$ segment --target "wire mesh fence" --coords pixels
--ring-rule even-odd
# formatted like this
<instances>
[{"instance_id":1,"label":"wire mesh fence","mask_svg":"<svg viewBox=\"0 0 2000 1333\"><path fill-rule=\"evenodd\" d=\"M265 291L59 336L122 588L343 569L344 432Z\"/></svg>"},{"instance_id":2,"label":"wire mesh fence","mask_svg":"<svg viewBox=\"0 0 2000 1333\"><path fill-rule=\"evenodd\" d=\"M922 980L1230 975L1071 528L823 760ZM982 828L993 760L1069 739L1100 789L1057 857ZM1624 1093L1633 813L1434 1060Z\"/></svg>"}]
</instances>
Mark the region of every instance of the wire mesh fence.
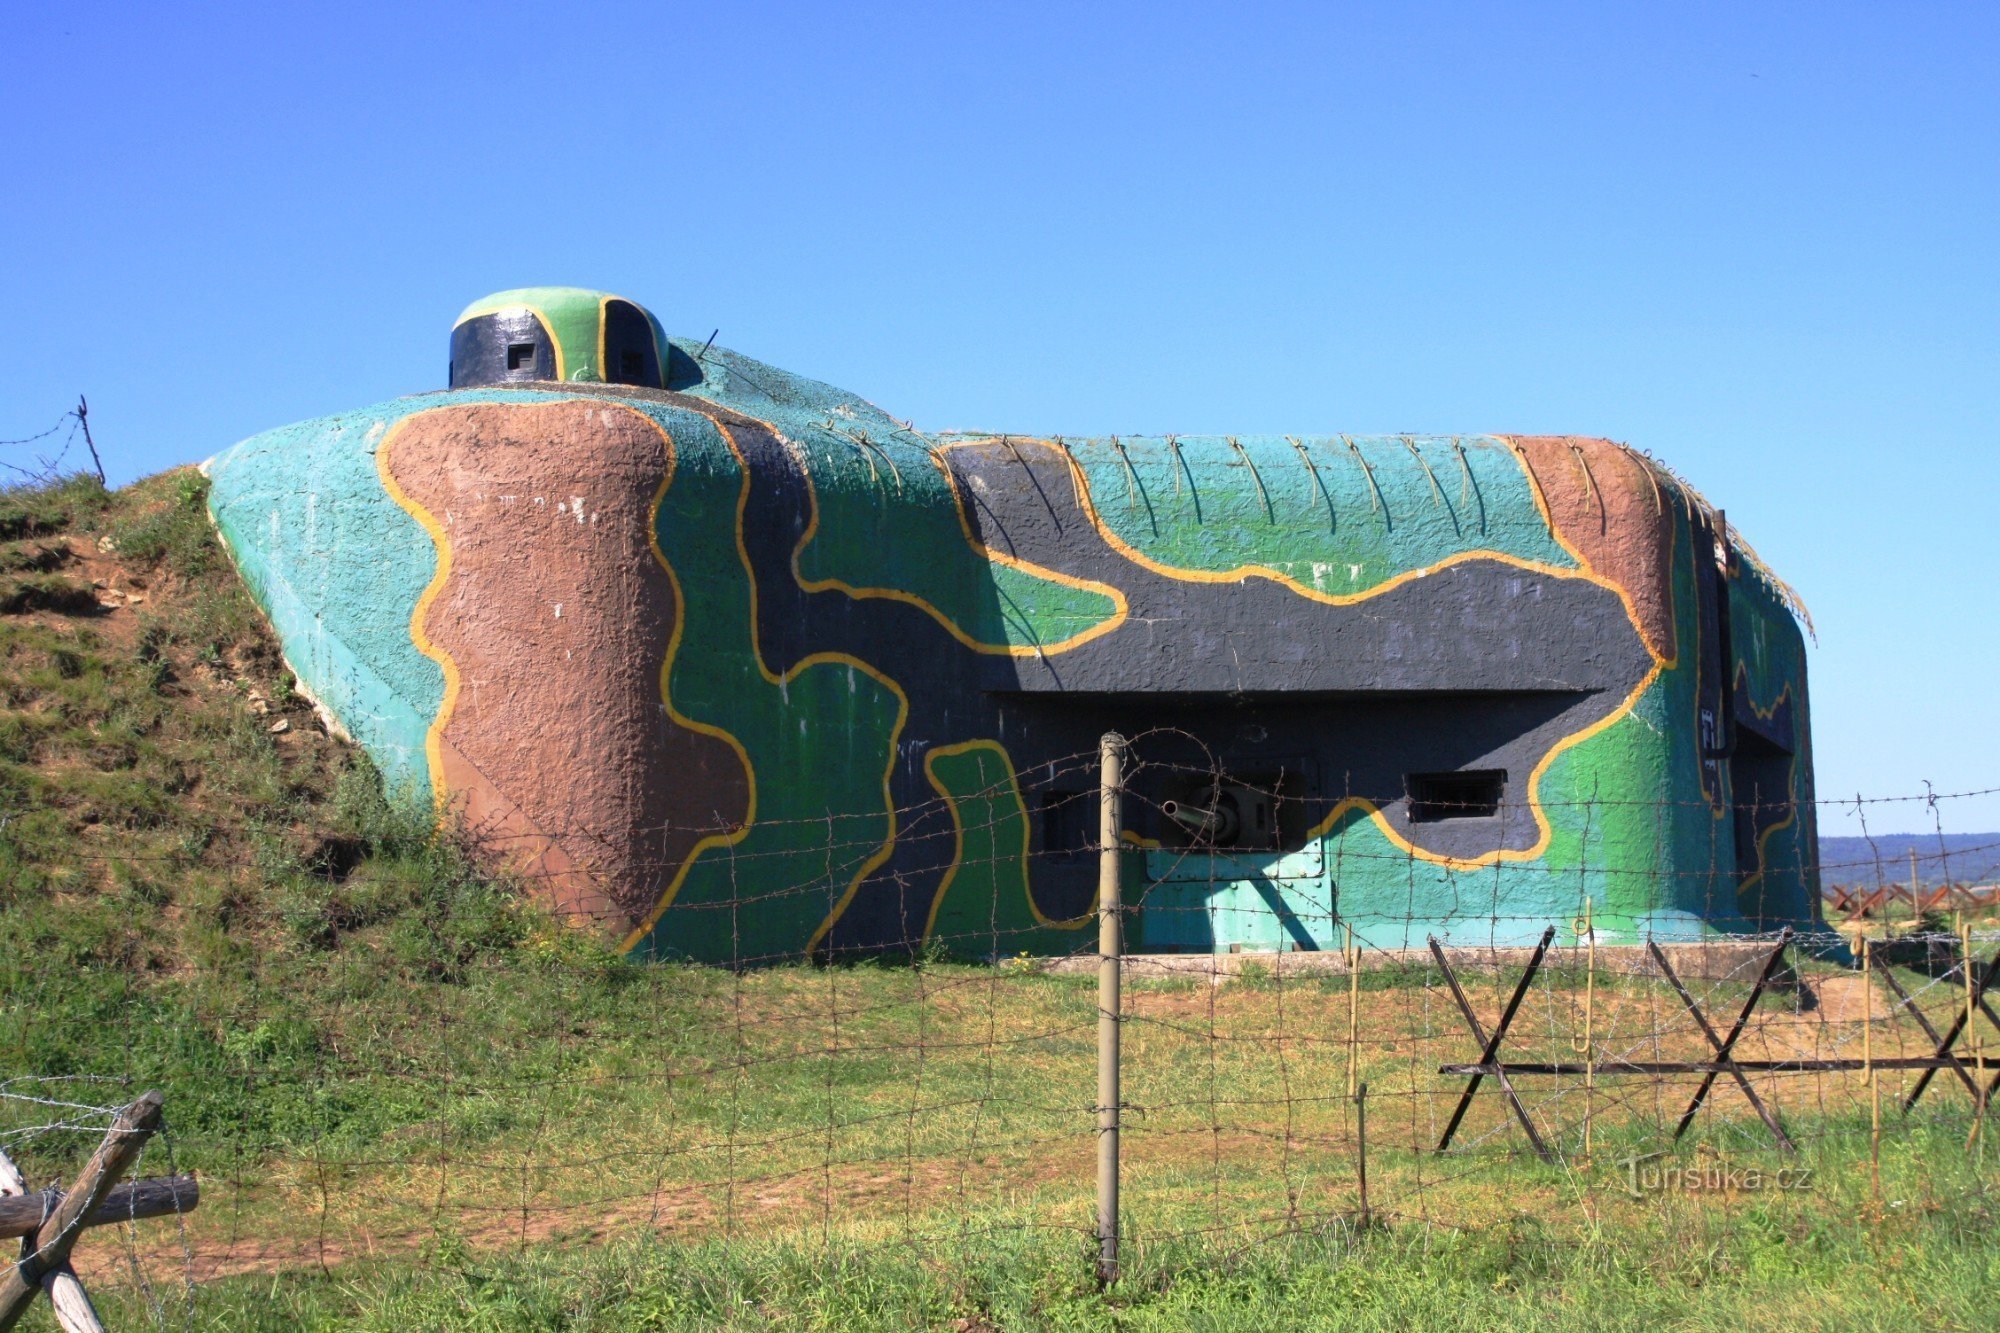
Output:
<instances>
[{"instance_id":1,"label":"wire mesh fence","mask_svg":"<svg viewBox=\"0 0 2000 1333\"><path fill-rule=\"evenodd\" d=\"M2000 968L1991 890L1946 881L1947 852L1898 918L1853 897L1870 864L1805 866L1803 883L1841 883L1799 919L1669 931L1606 904L1605 883L1690 873L1687 867L1605 861L1533 868L1568 887L1561 913L1468 891L1456 916L1346 913L1340 886L1366 851L1332 846L1312 876L1277 870L1323 817L1282 778L1259 787L1140 738L1107 802L1096 752L894 814L895 835L927 848L891 899L909 926L896 949L843 948L824 931L804 951L763 948L759 916L836 917L879 863L884 831L828 817L787 830L782 857L700 829L731 890L700 904L728 957L636 961L597 941L604 931L520 916L517 900L559 901L578 858L554 865L548 848L608 836L600 829L463 828L440 838L492 874L447 859L372 869L318 839L288 863L188 849L141 853L81 837L64 854L66 883L134 884L199 872L216 907L206 960L183 975L149 975L149 960L70 949L4 959L0 1145L35 1189L68 1181L118 1108L148 1087L166 1094L166 1129L152 1151L201 1179L199 1209L95 1230L75 1250L76 1269L161 1325L191 1320L206 1285L234 1276L359 1263L455 1264L471 1253L593 1246L642 1234L685 1247L966 1255L1021 1245L1108 1278L1155 1250L1226 1257L1302 1238L1348 1246L1381 1229L1468 1232L1524 1216L1579 1236L1638 1215L1708 1237L1791 1208L1827 1211L1861 1243L1928 1198L1987 1187L1986 1107L2000 1079L2000 1018L1986 992ZM980 913L947 903L948 880L984 857L996 885L1083 884L1029 916L987 892ZM1104 948L1096 876L1109 864L1123 897L1110 912L1127 947ZM281 882L287 892L273 932L241 906ZM417 873L449 880L446 905L407 890ZM1101 1168L1113 1126L1116 1205L1107 1212ZM1741 869L1716 870L1715 899L1733 901ZM1925 794L1940 833L1957 797ZM804 880L788 874L809 844L820 868Z\"/></svg>"}]
</instances>

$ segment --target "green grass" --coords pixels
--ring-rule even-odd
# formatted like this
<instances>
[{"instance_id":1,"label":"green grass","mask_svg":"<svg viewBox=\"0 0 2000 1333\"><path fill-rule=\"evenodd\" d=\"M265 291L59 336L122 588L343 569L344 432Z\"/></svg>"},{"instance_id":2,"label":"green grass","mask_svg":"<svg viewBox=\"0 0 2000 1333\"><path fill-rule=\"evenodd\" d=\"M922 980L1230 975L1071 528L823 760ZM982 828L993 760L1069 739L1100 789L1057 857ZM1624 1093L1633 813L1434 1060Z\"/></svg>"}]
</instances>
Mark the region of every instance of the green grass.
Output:
<instances>
[{"instance_id":1,"label":"green grass","mask_svg":"<svg viewBox=\"0 0 2000 1333\"><path fill-rule=\"evenodd\" d=\"M1356 1122L1347 1096L1346 981L1328 977L1134 982L1127 993L1126 1276L1105 1294L1091 1280L1095 981L945 961L747 972L629 963L529 906L516 886L384 790L364 758L320 730L207 526L201 478L184 470L109 495L88 479L0 496L0 1095L0 1141L38 1184L71 1173L102 1131L102 1112L50 1109L49 1100L107 1107L151 1086L166 1092L170 1132L141 1170L196 1169L205 1183L199 1212L88 1236L78 1256L115 1327L162 1321L205 1328L1021 1328L1502 1327L1985 1327L1999 1256L1984 1145L1967 1149L1964 1094L1942 1085L1909 1121L1888 1107L1878 1196L1870 1163L1868 1102L1858 1078L1796 1079L1774 1094L1820 1183L1801 1192L1627 1198L1620 1159L1661 1149L1687 1089L1608 1080L1592 1093L1589 1155L1577 1079L1524 1089L1567 1157L1556 1167L1533 1160L1491 1089L1477 1099L1453 1154L1431 1152L1458 1085L1435 1067L1474 1055L1448 997L1421 965L1364 975L1357 1075L1368 1083L1372 1228L1357 1229ZM1640 977L1598 980L1594 1029L1605 1048L1701 1052L1670 991ZM1518 1058L1566 1058L1581 1010L1577 962L1564 953L1531 996L1508 1049ZM1784 1166L1737 1095L1724 1089L1673 1160ZM1749 1043L1844 1038L1809 1021L1790 992L1767 998ZM1494 1012L1512 976L1467 971L1474 1003ZM1939 1020L1956 1004L1952 987L1902 973ZM1713 1014L1732 1014L1743 986L1699 984ZM1816 962L1801 969L1815 986L1840 975Z\"/></svg>"},{"instance_id":2,"label":"green grass","mask_svg":"<svg viewBox=\"0 0 2000 1333\"><path fill-rule=\"evenodd\" d=\"M1959 1197L1916 1216L1902 1211L1872 1231L1825 1208L1746 1207L1723 1224L1668 1202L1641 1223L1583 1236L1532 1217L1515 1217L1472 1232L1395 1226L1359 1232L1341 1225L1232 1248L1177 1241L1136 1247L1122 1280L1101 1294L1089 1277L1089 1253L1079 1237L967 1221L967 1238L931 1244L803 1245L761 1240L683 1244L643 1237L580 1248L545 1248L482 1255L443 1237L417 1263L377 1264L216 1283L205 1289L195 1326L234 1329L539 1329L798 1328L1266 1329L1281 1328L1824 1329L1987 1328L2000 1261L1986 1237L1993 1220L1988 1199Z\"/></svg>"}]
</instances>

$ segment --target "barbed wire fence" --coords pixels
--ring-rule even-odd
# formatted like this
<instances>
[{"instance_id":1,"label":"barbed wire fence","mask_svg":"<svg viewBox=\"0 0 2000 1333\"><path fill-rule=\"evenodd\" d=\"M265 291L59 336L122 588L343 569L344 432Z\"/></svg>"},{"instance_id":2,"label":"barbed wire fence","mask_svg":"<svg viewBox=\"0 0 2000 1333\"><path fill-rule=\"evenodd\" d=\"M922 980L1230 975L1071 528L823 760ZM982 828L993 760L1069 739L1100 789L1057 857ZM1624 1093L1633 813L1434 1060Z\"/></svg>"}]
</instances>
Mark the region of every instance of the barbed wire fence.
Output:
<instances>
[{"instance_id":1,"label":"barbed wire fence","mask_svg":"<svg viewBox=\"0 0 2000 1333\"><path fill-rule=\"evenodd\" d=\"M6 484L34 486L53 483L77 469L70 456L80 438L89 457L91 470L100 486L106 484L106 475L90 428L87 398L80 395L77 406L64 412L51 426L34 434L15 439L0 440L0 470L4 470Z\"/></svg>"},{"instance_id":2,"label":"barbed wire fence","mask_svg":"<svg viewBox=\"0 0 2000 1333\"><path fill-rule=\"evenodd\" d=\"M887 951L822 932L809 951L771 945L770 922L834 918L882 863L883 821L840 815L758 823L763 839L728 840L729 825L641 831L709 839L710 895L680 904L686 937L728 942L703 959L628 963L557 940L501 954L419 948L429 984L345 1027L315 1031L279 983L190 997L182 1027L139 1040L168 1021L136 983L93 1014L125 1047L69 1066L52 998L78 968L129 969L131 959L10 959L13 1020L0 1043L0 1143L32 1190L66 1181L141 1090L163 1088L167 1175L200 1177L200 1205L89 1232L73 1257L84 1280L135 1292L157 1326L190 1321L206 1282L375 1258L446 1267L475 1252L591 1245L642 1234L693 1247L959 1254L1036 1245L1111 1284L1155 1252L1227 1257L1294 1237L1352 1247L1381 1230L1474 1231L1535 1207L1547 1224L1590 1234L1623 1209L1663 1210L1688 1237L1714 1239L1778 1192L1847 1191L1858 1244L1891 1222L1898 1202L1986 1180L1985 1114L2000 1077L2000 1020L1987 993L2000 969L1994 886L1953 883L1944 830L1952 803L1987 793L1917 795L1939 838L1898 914L1883 857L1803 868L1829 889L1805 916L1702 935L1617 917L1602 887L1672 877L1698 899L1735 903L1736 869L1628 863L1591 835L1619 802L1543 803L1586 831L1576 861L1454 869L1464 892L1443 912L1419 904L1436 862L1381 838L1300 836L1326 813L1286 774L1245 782L1165 728L890 813L905 877L890 910L910 944ZM199 867L247 897L282 874L341 885L353 868L322 857L287 866L200 849L152 858L80 837L68 859L102 878ZM579 822L522 830L505 820L451 834L514 866L505 880L527 895L559 896L574 871L550 868L547 847L609 845L613 835ZM362 962L327 962L317 984L357 1010L381 977ZM1379 884L1407 879L1404 910L1343 911L1342 882ZM250 974L281 939L214 940ZM950 880L978 869L989 890L944 912ZM680 861L662 856L641 868L667 880ZM1865 814L1888 800L1824 802Z\"/></svg>"}]
</instances>

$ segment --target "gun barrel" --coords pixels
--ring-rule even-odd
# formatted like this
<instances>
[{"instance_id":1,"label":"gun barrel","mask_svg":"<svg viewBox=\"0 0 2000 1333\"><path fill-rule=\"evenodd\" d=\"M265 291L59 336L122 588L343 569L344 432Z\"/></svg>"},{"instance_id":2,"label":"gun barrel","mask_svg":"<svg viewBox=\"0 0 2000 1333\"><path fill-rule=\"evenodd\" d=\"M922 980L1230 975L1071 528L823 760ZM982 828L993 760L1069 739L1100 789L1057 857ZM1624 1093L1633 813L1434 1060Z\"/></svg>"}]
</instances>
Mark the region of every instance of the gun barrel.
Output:
<instances>
[{"instance_id":1,"label":"gun barrel","mask_svg":"<svg viewBox=\"0 0 2000 1333\"><path fill-rule=\"evenodd\" d=\"M1228 841L1236 833L1238 821L1234 811L1223 806L1207 807L1169 800L1162 803L1161 812L1185 829L1191 835L1218 842Z\"/></svg>"}]
</instances>

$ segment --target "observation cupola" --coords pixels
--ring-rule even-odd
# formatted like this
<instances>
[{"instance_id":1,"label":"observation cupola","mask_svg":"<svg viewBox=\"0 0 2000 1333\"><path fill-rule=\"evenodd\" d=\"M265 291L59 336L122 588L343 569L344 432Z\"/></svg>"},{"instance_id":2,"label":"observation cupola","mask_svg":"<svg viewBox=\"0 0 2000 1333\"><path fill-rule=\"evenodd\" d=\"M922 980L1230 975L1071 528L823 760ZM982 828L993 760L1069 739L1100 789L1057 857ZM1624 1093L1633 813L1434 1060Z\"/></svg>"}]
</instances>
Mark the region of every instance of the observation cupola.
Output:
<instances>
[{"instance_id":1,"label":"observation cupola","mask_svg":"<svg viewBox=\"0 0 2000 1333\"><path fill-rule=\"evenodd\" d=\"M570 287L533 287L500 292L471 304L458 317L451 334L449 388L545 381L590 382L664 388L667 343L659 322L641 305L609 293Z\"/></svg>"}]
</instances>

